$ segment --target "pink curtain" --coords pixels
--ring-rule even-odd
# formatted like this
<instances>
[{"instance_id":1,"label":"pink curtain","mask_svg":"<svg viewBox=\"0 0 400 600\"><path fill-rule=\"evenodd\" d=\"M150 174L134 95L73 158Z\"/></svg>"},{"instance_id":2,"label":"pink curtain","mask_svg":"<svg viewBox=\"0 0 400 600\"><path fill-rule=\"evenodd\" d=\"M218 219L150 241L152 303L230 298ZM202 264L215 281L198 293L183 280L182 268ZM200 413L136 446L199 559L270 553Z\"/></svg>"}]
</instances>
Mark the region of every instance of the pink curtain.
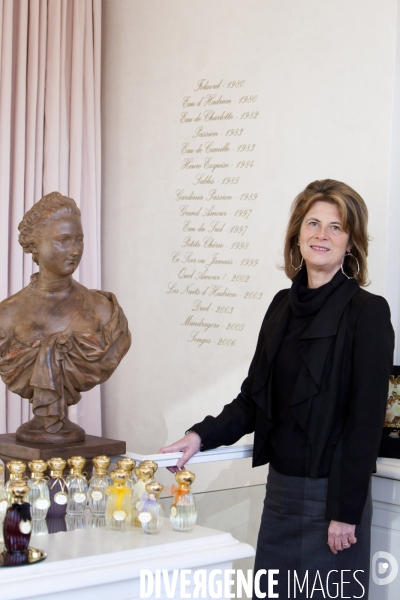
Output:
<instances>
[{"instance_id":1,"label":"pink curtain","mask_svg":"<svg viewBox=\"0 0 400 600\"><path fill-rule=\"evenodd\" d=\"M15 293L27 284L34 269L30 256L23 253L18 241L18 224L25 212L44 195L52 191L58 191L73 198L80 207L85 235L85 252L76 278L89 288L100 289L100 64L101 42L101 0L0 0L0 300ZM14 395L0 381L0 433L14 432L19 425L30 418L29 402ZM81 402L70 410L70 418L84 427L89 434L101 435L100 388L84 394Z\"/></svg>"}]
</instances>

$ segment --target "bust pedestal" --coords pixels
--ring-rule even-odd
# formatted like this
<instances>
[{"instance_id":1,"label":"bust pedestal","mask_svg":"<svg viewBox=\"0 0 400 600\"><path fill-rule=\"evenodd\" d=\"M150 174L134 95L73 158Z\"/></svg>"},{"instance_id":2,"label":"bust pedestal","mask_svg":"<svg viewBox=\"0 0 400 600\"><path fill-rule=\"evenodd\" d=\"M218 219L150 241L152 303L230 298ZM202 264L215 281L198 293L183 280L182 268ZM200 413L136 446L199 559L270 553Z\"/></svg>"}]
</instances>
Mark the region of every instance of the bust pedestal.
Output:
<instances>
[{"instance_id":1,"label":"bust pedestal","mask_svg":"<svg viewBox=\"0 0 400 600\"><path fill-rule=\"evenodd\" d=\"M27 462L33 459L40 459L47 461L53 457L60 457L66 459L78 455L87 459L87 468L88 472L91 467L93 458L99 455L115 456L126 452L126 444L124 441L109 439L97 436L86 435L85 439L79 442L60 444L50 444L27 442L21 442L16 439L16 434L0 434L0 458L5 463L11 460L21 460ZM5 473L7 479L8 475Z\"/></svg>"}]
</instances>

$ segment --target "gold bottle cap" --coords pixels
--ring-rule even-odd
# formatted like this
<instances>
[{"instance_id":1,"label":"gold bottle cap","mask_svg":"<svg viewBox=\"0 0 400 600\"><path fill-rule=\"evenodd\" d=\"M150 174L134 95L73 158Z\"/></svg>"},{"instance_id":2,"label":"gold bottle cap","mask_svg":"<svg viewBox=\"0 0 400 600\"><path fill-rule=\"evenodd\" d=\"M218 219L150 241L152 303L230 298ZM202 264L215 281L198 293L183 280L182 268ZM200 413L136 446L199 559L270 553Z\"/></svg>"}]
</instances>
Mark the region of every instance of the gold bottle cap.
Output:
<instances>
[{"instance_id":1,"label":"gold bottle cap","mask_svg":"<svg viewBox=\"0 0 400 600\"><path fill-rule=\"evenodd\" d=\"M95 467L96 473L96 475L105 475L109 466L111 462L110 458L104 455L102 455L94 458L93 459L93 463Z\"/></svg>"},{"instance_id":2,"label":"gold bottle cap","mask_svg":"<svg viewBox=\"0 0 400 600\"><path fill-rule=\"evenodd\" d=\"M151 460L144 460L146 461L142 461L139 466L143 464L146 465L150 466L153 470L153 475L158 469L158 464L155 462Z\"/></svg>"},{"instance_id":3,"label":"gold bottle cap","mask_svg":"<svg viewBox=\"0 0 400 600\"><path fill-rule=\"evenodd\" d=\"M149 495L154 495L156 499L158 499L160 494L163 489L163 486L157 482L153 481L145 485L146 490Z\"/></svg>"},{"instance_id":4,"label":"gold bottle cap","mask_svg":"<svg viewBox=\"0 0 400 600\"><path fill-rule=\"evenodd\" d=\"M10 473L10 480L13 481L19 481L21 480L26 469L26 464L22 461L16 460L12 460L14 461L11 461L6 465Z\"/></svg>"},{"instance_id":5,"label":"gold bottle cap","mask_svg":"<svg viewBox=\"0 0 400 600\"><path fill-rule=\"evenodd\" d=\"M126 471L121 469L116 469L112 471L111 470L110 476L113 482L116 483L125 483L128 477L128 475Z\"/></svg>"},{"instance_id":6,"label":"gold bottle cap","mask_svg":"<svg viewBox=\"0 0 400 600\"><path fill-rule=\"evenodd\" d=\"M149 466L144 464L140 464L139 466L134 469L135 473L139 480L145 481L146 480L152 477L153 473L153 469Z\"/></svg>"},{"instance_id":7,"label":"gold bottle cap","mask_svg":"<svg viewBox=\"0 0 400 600\"><path fill-rule=\"evenodd\" d=\"M8 489L12 499L12 504L16 503L21 505L24 501L25 497L29 491L29 486L22 481L15 481L10 484Z\"/></svg>"},{"instance_id":8,"label":"gold bottle cap","mask_svg":"<svg viewBox=\"0 0 400 600\"><path fill-rule=\"evenodd\" d=\"M62 458L58 457L54 457L56 458L51 458L48 462L48 466L50 470L50 476L53 477L62 477L63 473L64 468L65 470L66 464L66 460Z\"/></svg>"},{"instance_id":9,"label":"gold bottle cap","mask_svg":"<svg viewBox=\"0 0 400 600\"><path fill-rule=\"evenodd\" d=\"M128 457L120 458L117 462L118 468L128 472L128 473L131 478L132 472L132 471L135 467L136 463L137 462L132 459Z\"/></svg>"},{"instance_id":10,"label":"gold bottle cap","mask_svg":"<svg viewBox=\"0 0 400 600\"><path fill-rule=\"evenodd\" d=\"M32 477L34 479L42 479L47 468L47 462L44 461L39 459L36 459L29 462L28 465L31 471Z\"/></svg>"},{"instance_id":11,"label":"gold bottle cap","mask_svg":"<svg viewBox=\"0 0 400 600\"><path fill-rule=\"evenodd\" d=\"M175 478L179 485L184 489L186 489L190 490L190 485L194 482L195 478L195 474L187 470L183 470L175 474Z\"/></svg>"},{"instance_id":12,"label":"gold bottle cap","mask_svg":"<svg viewBox=\"0 0 400 600\"><path fill-rule=\"evenodd\" d=\"M70 474L73 475L80 475L86 463L86 459L80 456L74 456L67 459L68 464L70 467Z\"/></svg>"}]
</instances>

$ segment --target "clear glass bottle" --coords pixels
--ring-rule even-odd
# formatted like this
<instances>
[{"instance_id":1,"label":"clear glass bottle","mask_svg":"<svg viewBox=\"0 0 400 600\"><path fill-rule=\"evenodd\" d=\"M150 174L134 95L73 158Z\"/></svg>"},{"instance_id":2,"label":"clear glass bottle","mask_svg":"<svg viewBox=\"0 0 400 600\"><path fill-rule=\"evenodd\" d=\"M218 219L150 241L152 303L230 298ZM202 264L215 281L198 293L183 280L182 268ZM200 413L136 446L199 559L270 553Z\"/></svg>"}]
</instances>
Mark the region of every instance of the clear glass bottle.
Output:
<instances>
[{"instance_id":1,"label":"clear glass bottle","mask_svg":"<svg viewBox=\"0 0 400 600\"><path fill-rule=\"evenodd\" d=\"M188 532L193 529L197 519L197 512L195 498L191 491L191 485L195 479L195 475L189 471L186 470L176 473L175 478L178 484L178 487L173 486L174 501L170 509L170 520L172 527L175 531Z\"/></svg>"},{"instance_id":2,"label":"clear glass bottle","mask_svg":"<svg viewBox=\"0 0 400 600\"><path fill-rule=\"evenodd\" d=\"M131 488L133 493L133 489L135 482L133 475L133 470L137 462L132 459L128 457L123 458L118 460L117 465L118 469L121 469L127 472L126 484Z\"/></svg>"},{"instance_id":3,"label":"clear glass bottle","mask_svg":"<svg viewBox=\"0 0 400 600\"><path fill-rule=\"evenodd\" d=\"M146 485L146 490L148 495L148 499L145 502L143 509L139 514L138 518L141 523L143 531L148 534L156 534L160 532L164 521L164 515L162 507L159 501L159 497L163 487L162 485L154 481L152 481Z\"/></svg>"},{"instance_id":4,"label":"clear glass bottle","mask_svg":"<svg viewBox=\"0 0 400 600\"><path fill-rule=\"evenodd\" d=\"M93 464L95 468L95 472L90 480L88 490L88 499L91 515L105 516L106 508L106 498L105 491L111 484L111 479L107 471L111 461L107 456L98 456L93 459Z\"/></svg>"},{"instance_id":5,"label":"clear glass bottle","mask_svg":"<svg viewBox=\"0 0 400 600\"><path fill-rule=\"evenodd\" d=\"M68 531L72 531L80 529L81 530L87 529L86 515L84 514L75 515L67 513L65 517L66 529Z\"/></svg>"},{"instance_id":6,"label":"clear glass bottle","mask_svg":"<svg viewBox=\"0 0 400 600\"><path fill-rule=\"evenodd\" d=\"M104 515L98 515L92 514L90 517L89 521L88 528L94 528L105 527L106 525L106 516Z\"/></svg>"},{"instance_id":7,"label":"clear glass bottle","mask_svg":"<svg viewBox=\"0 0 400 600\"><path fill-rule=\"evenodd\" d=\"M6 464L10 474L9 479L5 485L5 492L6 490L8 504L11 504L11 495L9 491L10 485L15 482L19 482L19 483L23 482L24 474L26 469L26 465L23 461L17 460L13 460Z\"/></svg>"},{"instance_id":8,"label":"clear glass bottle","mask_svg":"<svg viewBox=\"0 0 400 600\"><path fill-rule=\"evenodd\" d=\"M4 566L23 564L27 564L27 555L32 527L31 523L30 504L24 500L30 490L25 482L17 480L10 483L8 490L11 505L7 509L3 525L4 539L4 543L6 551L3 562Z\"/></svg>"},{"instance_id":9,"label":"clear glass bottle","mask_svg":"<svg viewBox=\"0 0 400 600\"><path fill-rule=\"evenodd\" d=\"M138 518L141 511L148 496L146 489L146 485L152 480L153 470L149 465L141 464L135 468L135 473L137 477L137 480L133 487L132 506L132 522L134 526L141 527L142 525Z\"/></svg>"},{"instance_id":10,"label":"clear glass bottle","mask_svg":"<svg viewBox=\"0 0 400 600\"><path fill-rule=\"evenodd\" d=\"M50 505L50 492L48 484L44 476L44 474L47 468L47 462L37 459L27 463L31 471L31 479L28 480L28 487L30 488L28 496L28 501L31 505L31 515L33 521L45 519Z\"/></svg>"},{"instance_id":11,"label":"clear glass bottle","mask_svg":"<svg viewBox=\"0 0 400 600\"><path fill-rule=\"evenodd\" d=\"M106 489L107 498L106 511L106 525L108 529L116 531L124 531L129 528L131 511L132 495L132 489L126 485L126 472L121 469L116 469L110 473L113 484Z\"/></svg>"},{"instance_id":12,"label":"clear glass bottle","mask_svg":"<svg viewBox=\"0 0 400 600\"><path fill-rule=\"evenodd\" d=\"M50 506L46 517L55 518L60 518L65 516L68 499L68 491L65 480L63 477L63 472L66 466L66 460L59 457L49 459L48 466L50 470L50 478L48 483L50 491Z\"/></svg>"},{"instance_id":13,"label":"clear glass bottle","mask_svg":"<svg viewBox=\"0 0 400 600\"><path fill-rule=\"evenodd\" d=\"M32 520L32 535L45 535L49 533L46 519L36 520Z\"/></svg>"},{"instance_id":14,"label":"clear glass bottle","mask_svg":"<svg viewBox=\"0 0 400 600\"><path fill-rule=\"evenodd\" d=\"M74 456L66 460L70 467L70 472L66 479L68 491L67 515L79 516L83 514L86 508L87 500L88 484L86 478L82 473L82 471L86 463L86 459L79 456Z\"/></svg>"}]
</instances>

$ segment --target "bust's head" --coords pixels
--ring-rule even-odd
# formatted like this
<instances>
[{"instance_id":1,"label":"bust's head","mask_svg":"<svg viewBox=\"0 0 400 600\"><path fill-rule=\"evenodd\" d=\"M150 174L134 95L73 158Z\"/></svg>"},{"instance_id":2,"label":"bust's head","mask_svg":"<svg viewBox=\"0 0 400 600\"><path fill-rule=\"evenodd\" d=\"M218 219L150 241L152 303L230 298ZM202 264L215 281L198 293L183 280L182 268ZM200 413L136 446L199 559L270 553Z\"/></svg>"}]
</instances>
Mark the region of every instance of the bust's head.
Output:
<instances>
[{"instance_id":1,"label":"bust's head","mask_svg":"<svg viewBox=\"0 0 400 600\"><path fill-rule=\"evenodd\" d=\"M57 256L70 251L73 255L67 268L68 272L73 272L78 266L83 250L83 235L81 223L81 213L74 200L55 191L45 196L32 207L24 216L18 227L20 232L19 241L25 253L31 253L33 261L39 265L55 258L57 261ZM71 250L71 239L75 244L75 249Z\"/></svg>"}]
</instances>

